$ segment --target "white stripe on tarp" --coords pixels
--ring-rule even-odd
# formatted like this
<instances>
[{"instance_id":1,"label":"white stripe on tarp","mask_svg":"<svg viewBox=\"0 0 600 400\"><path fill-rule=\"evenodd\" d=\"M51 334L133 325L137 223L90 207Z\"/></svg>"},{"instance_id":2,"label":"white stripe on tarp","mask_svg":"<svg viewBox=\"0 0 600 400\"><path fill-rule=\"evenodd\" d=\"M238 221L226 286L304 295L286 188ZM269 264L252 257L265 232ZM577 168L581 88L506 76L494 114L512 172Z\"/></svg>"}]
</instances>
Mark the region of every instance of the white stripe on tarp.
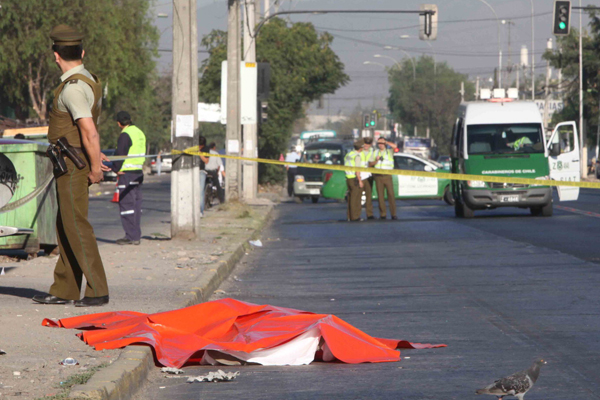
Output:
<instances>
[{"instance_id":1,"label":"white stripe on tarp","mask_svg":"<svg viewBox=\"0 0 600 400\"><path fill-rule=\"evenodd\" d=\"M124 211L119 214L123 215L134 214L135 212L135 210L127 210L129 211Z\"/></svg>"}]
</instances>

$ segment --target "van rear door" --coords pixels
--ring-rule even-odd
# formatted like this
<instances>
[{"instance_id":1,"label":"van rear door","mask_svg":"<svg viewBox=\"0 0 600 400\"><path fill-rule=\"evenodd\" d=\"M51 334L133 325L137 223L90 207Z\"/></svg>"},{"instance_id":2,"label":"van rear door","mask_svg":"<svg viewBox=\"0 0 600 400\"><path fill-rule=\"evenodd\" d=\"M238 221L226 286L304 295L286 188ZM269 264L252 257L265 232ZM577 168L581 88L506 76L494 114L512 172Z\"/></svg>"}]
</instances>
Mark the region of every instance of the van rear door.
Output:
<instances>
[{"instance_id":1,"label":"van rear door","mask_svg":"<svg viewBox=\"0 0 600 400\"><path fill-rule=\"evenodd\" d=\"M549 160L550 178L559 181L580 181L580 168L579 141L576 123L573 121L559 123L555 128L548 142L549 150L553 144L558 144L560 148L560 154L556 156L549 155ZM557 188L560 201L573 201L578 199L579 191L579 187L559 186Z\"/></svg>"}]
</instances>

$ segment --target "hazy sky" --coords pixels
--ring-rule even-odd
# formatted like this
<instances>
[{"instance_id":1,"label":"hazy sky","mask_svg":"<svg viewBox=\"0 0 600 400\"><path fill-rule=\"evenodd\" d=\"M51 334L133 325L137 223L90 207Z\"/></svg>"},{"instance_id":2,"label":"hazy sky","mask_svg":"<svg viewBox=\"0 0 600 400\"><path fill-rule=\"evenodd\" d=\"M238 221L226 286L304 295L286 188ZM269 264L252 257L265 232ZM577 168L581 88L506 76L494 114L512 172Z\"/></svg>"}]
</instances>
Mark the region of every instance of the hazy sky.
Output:
<instances>
[{"instance_id":1,"label":"hazy sky","mask_svg":"<svg viewBox=\"0 0 600 400\"><path fill-rule=\"evenodd\" d=\"M390 66L394 64L393 60L386 58L373 58L375 54L386 55L399 61L406 55L399 50L384 50L385 45L402 48L413 57L434 52L438 62L446 62L457 71L469 74L471 78L479 76L487 82L498 62L498 24L494 12L481 0L439 0L437 4L439 12L438 39L431 42L432 49L425 42L418 40L418 16L409 14L301 15L289 17L291 21L310 21L321 31L327 31L335 37L332 47L345 65L345 69L352 81L334 94L326 96L325 109L311 112L335 114L348 113L358 105L381 108L388 91L387 75L380 65L364 65L365 61L377 62ZM524 44L531 52L531 0L486 0L500 19L511 23L500 24L500 37L504 66L508 60L509 54L508 44L510 27L510 56L513 64L519 62L521 48ZM417 10L422 1L408 0L372 0L368 2L355 0L281 0L280 10L394 9ZM553 0L533 0L534 8L536 74L545 72L545 62L540 59L551 33ZM227 30L227 0L197 0L198 16L198 40L213 29ZM156 25L162 33L159 49L172 49L171 20L172 1L157 0L156 13L167 13L169 18L156 18ZM160 52L159 69L165 70L170 68L171 56L170 52ZM579 27L579 11L573 10L572 26ZM584 26L590 21L584 15ZM200 61L207 55L199 53Z\"/></svg>"}]
</instances>

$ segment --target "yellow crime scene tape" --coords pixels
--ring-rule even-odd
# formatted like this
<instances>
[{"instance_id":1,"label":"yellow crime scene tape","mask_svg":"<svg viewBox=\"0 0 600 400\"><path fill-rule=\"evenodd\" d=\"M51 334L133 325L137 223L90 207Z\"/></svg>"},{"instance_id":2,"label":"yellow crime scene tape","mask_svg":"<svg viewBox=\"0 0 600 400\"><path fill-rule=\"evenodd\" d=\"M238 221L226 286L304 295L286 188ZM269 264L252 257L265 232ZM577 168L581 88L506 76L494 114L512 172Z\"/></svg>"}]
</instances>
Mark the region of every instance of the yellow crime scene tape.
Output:
<instances>
[{"instance_id":1,"label":"yellow crime scene tape","mask_svg":"<svg viewBox=\"0 0 600 400\"><path fill-rule=\"evenodd\" d=\"M181 155L215 157L260 163L285 166L290 165L325 170L349 171L360 172L367 172L375 174L396 175L467 181L477 181L503 183L524 184L542 186L564 186L596 189L600 189L600 183L592 182L560 181L488 175L482 175L460 174L441 172L434 172L403 170L394 169L392 170L386 170L374 168L356 167L352 167L340 165L320 164L289 162L276 160L228 155L217 155L198 151L196 146L183 150L174 150L168 154L163 154L163 156L172 155ZM108 157L112 161L122 160L137 157L118 156Z\"/></svg>"}]
</instances>

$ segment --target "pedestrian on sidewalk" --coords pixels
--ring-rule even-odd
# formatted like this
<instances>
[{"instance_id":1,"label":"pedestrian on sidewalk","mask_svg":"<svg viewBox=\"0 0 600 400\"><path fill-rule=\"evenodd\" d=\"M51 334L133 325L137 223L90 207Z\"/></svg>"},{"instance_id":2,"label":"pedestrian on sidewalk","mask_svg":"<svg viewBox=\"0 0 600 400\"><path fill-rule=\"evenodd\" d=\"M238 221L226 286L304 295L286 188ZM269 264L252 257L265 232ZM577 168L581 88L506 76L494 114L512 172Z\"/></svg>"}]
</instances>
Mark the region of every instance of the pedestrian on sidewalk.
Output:
<instances>
[{"instance_id":1,"label":"pedestrian on sidewalk","mask_svg":"<svg viewBox=\"0 0 600 400\"><path fill-rule=\"evenodd\" d=\"M363 182L363 191L366 199L365 208L367 219L374 219L373 210L372 194L373 186L373 177L371 173L367 172L361 172L361 178ZM363 139L364 141L364 150L360 153L361 155L362 166L367 167L371 161L373 161L374 150L372 144L374 138L368 137Z\"/></svg>"},{"instance_id":2,"label":"pedestrian on sidewalk","mask_svg":"<svg viewBox=\"0 0 600 400\"><path fill-rule=\"evenodd\" d=\"M57 223L57 233L60 255L54 271L54 282L50 288L48 295L37 295L32 298L35 302L46 304L74 304L79 307L101 306L109 302L109 293L107 280L93 229L88 220L89 194L89 184L99 183L103 177L103 171L111 170L101 162L109 159L101 153L99 136L96 124L101 113L102 86L98 78L85 69L82 60L84 55L83 46L83 34L67 25L58 25L51 31L50 37L53 41L52 49L55 61L62 72L61 83L55 91L49 120L48 139L51 144L56 144L61 137L66 139L86 165L82 169L78 169L70 158L64 158L68 171L56 177L56 185L58 209ZM84 275L86 280L84 297L80 299L82 282Z\"/></svg>"},{"instance_id":3,"label":"pedestrian on sidewalk","mask_svg":"<svg viewBox=\"0 0 600 400\"><path fill-rule=\"evenodd\" d=\"M206 169L206 165L209 161L209 157L203 155L199 155L200 163L199 167L200 171L200 205L201 217L203 217L205 205L205 190L207 173ZM203 136L199 136L199 144L198 151L201 152L208 153L209 151L206 142L206 138Z\"/></svg>"},{"instance_id":4,"label":"pedestrian on sidewalk","mask_svg":"<svg viewBox=\"0 0 600 400\"><path fill-rule=\"evenodd\" d=\"M156 160L157 171L157 175L160 176L161 176L162 162L162 150L159 150Z\"/></svg>"},{"instance_id":5,"label":"pedestrian on sidewalk","mask_svg":"<svg viewBox=\"0 0 600 400\"><path fill-rule=\"evenodd\" d=\"M142 202L143 198L141 188L143 181L143 168L146 152L146 138L144 133L132 122L130 114L125 111L121 111L116 114L115 119L121 131L118 141L115 155L133 157L122 161L113 161L112 170L118 174L119 206L122 225L125 231L125 237L117 240L116 245L139 245L141 240L141 222Z\"/></svg>"},{"instance_id":6,"label":"pedestrian on sidewalk","mask_svg":"<svg viewBox=\"0 0 600 400\"><path fill-rule=\"evenodd\" d=\"M355 171L345 171L346 175L348 192L347 206L347 219L352 222L360 221L361 209L361 196L363 189L363 181L361 178L361 172ZM364 141L360 139L354 143L354 149L346 154L344 166L352 167L362 167L361 153L364 149Z\"/></svg>"},{"instance_id":7,"label":"pedestrian on sidewalk","mask_svg":"<svg viewBox=\"0 0 600 400\"><path fill-rule=\"evenodd\" d=\"M380 219L386 219L385 193L387 192L387 196L392 220L396 220L397 218L395 199L392 176L385 174L374 174L374 178L377 189L378 199L380 214ZM377 142L378 149L374 151L374 159L368 165L383 170L392 170L394 167L394 160L393 149L397 148L396 144L386 141L384 137L380 137ZM392 148L388 150L387 145Z\"/></svg>"},{"instance_id":8,"label":"pedestrian on sidewalk","mask_svg":"<svg viewBox=\"0 0 600 400\"><path fill-rule=\"evenodd\" d=\"M297 170L297 166L293 165L286 165L288 185L287 187L288 191L288 197L292 197L294 192L293 189ZM288 162L297 162L301 159L301 155L298 152L296 147L292 146L289 153L286 154L285 161Z\"/></svg>"},{"instance_id":9,"label":"pedestrian on sidewalk","mask_svg":"<svg viewBox=\"0 0 600 400\"><path fill-rule=\"evenodd\" d=\"M209 161L206 165L206 170L208 175L212 177L213 185L217 187L217 195L220 204L224 204L224 190L220 184L219 173L223 174L225 177L225 172L223 167L223 163L216 149L216 142L212 142L208 145L209 153L215 155L214 157L209 157Z\"/></svg>"}]
</instances>

